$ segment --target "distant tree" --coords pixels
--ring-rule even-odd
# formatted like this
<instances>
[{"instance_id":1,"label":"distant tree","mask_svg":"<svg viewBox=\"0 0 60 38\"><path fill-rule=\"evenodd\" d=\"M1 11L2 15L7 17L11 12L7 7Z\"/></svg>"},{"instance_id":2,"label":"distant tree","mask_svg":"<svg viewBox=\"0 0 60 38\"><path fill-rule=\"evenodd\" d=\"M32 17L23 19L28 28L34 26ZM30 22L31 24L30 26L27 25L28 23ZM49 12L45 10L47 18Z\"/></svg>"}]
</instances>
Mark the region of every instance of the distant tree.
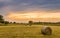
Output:
<instances>
[{"instance_id":1,"label":"distant tree","mask_svg":"<svg viewBox=\"0 0 60 38\"><path fill-rule=\"evenodd\" d=\"M9 22L8 21L4 21L5 24L9 24Z\"/></svg>"},{"instance_id":2,"label":"distant tree","mask_svg":"<svg viewBox=\"0 0 60 38\"><path fill-rule=\"evenodd\" d=\"M16 24L16 22L12 22L15 24Z\"/></svg>"},{"instance_id":3,"label":"distant tree","mask_svg":"<svg viewBox=\"0 0 60 38\"><path fill-rule=\"evenodd\" d=\"M0 23L4 23L4 20L2 15L0 15Z\"/></svg>"},{"instance_id":4,"label":"distant tree","mask_svg":"<svg viewBox=\"0 0 60 38\"><path fill-rule=\"evenodd\" d=\"M12 24L12 22L9 23Z\"/></svg>"},{"instance_id":5,"label":"distant tree","mask_svg":"<svg viewBox=\"0 0 60 38\"><path fill-rule=\"evenodd\" d=\"M31 26L33 22L34 21L29 21L29 26Z\"/></svg>"}]
</instances>

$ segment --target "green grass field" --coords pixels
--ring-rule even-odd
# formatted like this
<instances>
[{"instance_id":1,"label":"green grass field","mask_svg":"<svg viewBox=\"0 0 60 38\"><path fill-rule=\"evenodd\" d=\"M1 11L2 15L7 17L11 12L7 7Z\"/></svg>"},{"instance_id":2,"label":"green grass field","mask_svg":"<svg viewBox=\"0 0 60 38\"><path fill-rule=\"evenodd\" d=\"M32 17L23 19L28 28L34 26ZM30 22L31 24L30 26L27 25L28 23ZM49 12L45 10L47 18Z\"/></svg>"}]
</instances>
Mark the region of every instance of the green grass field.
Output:
<instances>
[{"instance_id":1,"label":"green grass field","mask_svg":"<svg viewBox=\"0 0 60 38\"><path fill-rule=\"evenodd\" d=\"M48 26L52 28L53 32L53 34L51 35L42 35L41 32L41 27L42 29L43 25L35 25L29 26L19 25L11 24L8 26L0 26L0 38L60 38L60 26Z\"/></svg>"}]
</instances>

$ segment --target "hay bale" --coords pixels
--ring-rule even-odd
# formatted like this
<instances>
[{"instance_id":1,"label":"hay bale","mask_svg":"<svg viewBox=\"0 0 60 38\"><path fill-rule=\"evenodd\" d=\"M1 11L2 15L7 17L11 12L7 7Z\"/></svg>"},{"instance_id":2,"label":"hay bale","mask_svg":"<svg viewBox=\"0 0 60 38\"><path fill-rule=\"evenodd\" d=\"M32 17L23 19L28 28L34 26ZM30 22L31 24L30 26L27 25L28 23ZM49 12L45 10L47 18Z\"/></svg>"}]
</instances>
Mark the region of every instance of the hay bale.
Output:
<instances>
[{"instance_id":1,"label":"hay bale","mask_svg":"<svg viewBox=\"0 0 60 38\"><path fill-rule=\"evenodd\" d=\"M44 35L51 35L52 33L52 29L50 27L46 26L41 29L41 33Z\"/></svg>"}]
</instances>

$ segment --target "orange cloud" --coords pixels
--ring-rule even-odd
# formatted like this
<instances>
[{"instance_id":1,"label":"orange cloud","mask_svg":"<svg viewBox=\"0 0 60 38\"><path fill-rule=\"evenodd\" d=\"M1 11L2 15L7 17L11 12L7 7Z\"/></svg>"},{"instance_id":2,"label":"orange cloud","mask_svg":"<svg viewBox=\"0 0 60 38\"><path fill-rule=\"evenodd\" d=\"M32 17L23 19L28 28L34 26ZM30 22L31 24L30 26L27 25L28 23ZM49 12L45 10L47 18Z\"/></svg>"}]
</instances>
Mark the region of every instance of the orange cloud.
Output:
<instances>
[{"instance_id":1,"label":"orange cloud","mask_svg":"<svg viewBox=\"0 0 60 38\"><path fill-rule=\"evenodd\" d=\"M57 13L49 13L37 11L34 11L30 12L24 12L26 13L22 12L24 13L18 12L14 13L16 12L10 12L10 13L6 15L6 19L8 20L12 20L13 22L13 20L18 21L27 21L31 20L36 21L52 21L50 22L60 21L60 13L59 12Z\"/></svg>"}]
</instances>

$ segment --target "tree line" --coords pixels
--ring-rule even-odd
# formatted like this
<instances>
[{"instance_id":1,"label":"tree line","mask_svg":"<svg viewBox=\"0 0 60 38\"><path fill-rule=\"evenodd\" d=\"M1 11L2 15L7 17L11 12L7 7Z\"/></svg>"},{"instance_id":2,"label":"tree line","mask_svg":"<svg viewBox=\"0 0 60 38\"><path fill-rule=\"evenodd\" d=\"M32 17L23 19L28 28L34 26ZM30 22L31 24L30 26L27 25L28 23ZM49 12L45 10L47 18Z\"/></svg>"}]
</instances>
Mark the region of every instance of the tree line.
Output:
<instances>
[{"instance_id":1,"label":"tree line","mask_svg":"<svg viewBox=\"0 0 60 38\"><path fill-rule=\"evenodd\" d=\"M37 25L35 24L40 25L52 24L56 24L60 25L60 22L54 22L56 23L52 22L39 22L41 21L37 22L34 22L30 20L30 22L29 20L27 24L28 24L31 26L33 24ZM4 19L2 15L0 15L0 23L7 24L12 23L12 22L6 21ZM27 23L19 23L21 24L25 24ZM13 22L14 23L12 24L16 24L16 22ZM17 24L18 24L18 23L17 22Z\"/></svg>"}]
</instances>

